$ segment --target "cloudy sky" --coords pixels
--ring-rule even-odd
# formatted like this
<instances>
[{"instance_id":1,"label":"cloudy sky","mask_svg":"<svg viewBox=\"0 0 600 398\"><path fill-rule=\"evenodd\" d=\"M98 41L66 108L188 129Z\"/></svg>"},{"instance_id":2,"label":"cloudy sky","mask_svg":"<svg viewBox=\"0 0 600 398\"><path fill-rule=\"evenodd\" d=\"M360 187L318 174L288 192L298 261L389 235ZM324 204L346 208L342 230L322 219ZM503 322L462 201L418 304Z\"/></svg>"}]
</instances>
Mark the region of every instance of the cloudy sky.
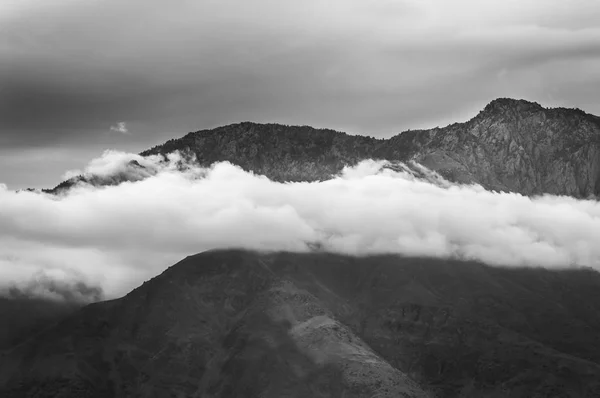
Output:
<instances>
[{"instance_id":1,"label":"cloudy sky","mask_svg":"<svg viewBox=\"0 0 600 398\"><path fill-rule=\"evenodd\" d=\"M54 186L64 170L82 167L107 148L136 152L187 132L245 120L310 125L385 137L409 128L425 128L468 119L493 98L505 96L534 100L548 106L576 107L600 115L600 4L595 0L312 0L297 1L269 0L87 0L0 0L0 181L13 188Z\"/></svg>"}]
</instances>

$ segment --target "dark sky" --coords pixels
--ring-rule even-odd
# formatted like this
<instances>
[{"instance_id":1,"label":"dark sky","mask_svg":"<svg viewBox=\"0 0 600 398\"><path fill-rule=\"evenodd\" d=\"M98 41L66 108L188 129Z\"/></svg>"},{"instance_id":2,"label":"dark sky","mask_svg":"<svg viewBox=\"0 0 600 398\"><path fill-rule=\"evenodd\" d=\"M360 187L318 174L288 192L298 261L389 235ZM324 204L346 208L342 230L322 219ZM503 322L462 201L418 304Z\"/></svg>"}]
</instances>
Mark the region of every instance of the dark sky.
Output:
<instances>
[{"instance_id":1,"label":"dark sky","mask_svg":"<svg viewBox=\"0 0 600 398\"><path fill-rule=\"evenodd\" d=\"M136 152L188 132L246 120L310 125L385 137L407 129L440 126L472 117L492 99L505 96L534 100L546 106L576 107L600 115L600 3L596 0L477 1L473 0L308 0L291 2L282 0L128 0L51 0L4 0L0 4L0 181L13 188L54 186L67 169L79 168L108 148Z\"/></svg>"}]
</instances>

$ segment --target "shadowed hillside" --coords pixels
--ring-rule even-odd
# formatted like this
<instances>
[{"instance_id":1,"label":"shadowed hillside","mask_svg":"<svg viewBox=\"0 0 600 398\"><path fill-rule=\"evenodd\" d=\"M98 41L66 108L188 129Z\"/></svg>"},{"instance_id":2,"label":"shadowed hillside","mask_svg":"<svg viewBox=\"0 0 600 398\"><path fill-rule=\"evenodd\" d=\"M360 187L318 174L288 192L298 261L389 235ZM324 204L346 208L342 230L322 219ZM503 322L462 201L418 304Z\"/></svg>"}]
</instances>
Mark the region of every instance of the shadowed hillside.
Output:
<instances>
[{"instance_id":1,"label":"shadowed hillside","mask_svg":"<svg viewBox=\"0 0 600 398\"><path fill-rule=\"evenodd\" d=\"M24 341L39 332L51 326L58 321L73 313L81 307L79 304L34 298L13 297L9 298L0 297L0 320L2 324L0 328L0 350L6 349Z\"/></svg>"},{"instance_id":2,"label":"shadowed hillside","mask_svg":"<svg viewBox=\"0 0 600 398\"><path fill-rule=\"evenodd\" d=\"M542 269L502 269L466 262L381 256L358 258L322 253L303 254L281 253L263 254L241 251L211 251L187 258L121 299L92 304L31 340L4 352L0 360L0 396L9 397L101 397L108 396L171 397L366 397L433 397L595 397L600 395L600 274L590 270L549 271Z\"/></svg>"}]
</instances>

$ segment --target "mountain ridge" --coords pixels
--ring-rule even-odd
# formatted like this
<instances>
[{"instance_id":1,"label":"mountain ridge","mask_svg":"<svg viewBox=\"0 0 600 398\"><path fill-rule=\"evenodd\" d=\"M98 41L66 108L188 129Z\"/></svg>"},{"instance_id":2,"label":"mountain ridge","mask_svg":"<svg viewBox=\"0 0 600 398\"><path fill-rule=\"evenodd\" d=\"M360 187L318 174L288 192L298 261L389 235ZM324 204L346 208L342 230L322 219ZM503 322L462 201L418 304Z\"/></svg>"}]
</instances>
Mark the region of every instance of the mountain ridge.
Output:
<instances>
[{"instance_id":1,"label":"mountain ridge","mask_svg":"<svg viewBox=\"0 0 600 398\"><path fill-rule=\"evenodd\" d=\"M515 192L525 195L556 194L584 198L595 197L600 194L600 118L577 109L559 108L544 108L538 103L507 98L499 98L492 101L474 117L465 122L431 129L406 131L387 139L348 134L330 129L316 129L309 126L293 126L244 122L193 132L140 152L140 156L163 155L177 151L194 155L198 165L209 167L213 162L228 161L256 174L264 175L275 181L317 181L333 178L345 167L366 159L377 159L398 162L416 161L456 183L478 184L489 190ZM64 182L45 192L58 193L80 182L88 182L85 177L80 176ZM122 178L103 180L91 181L92 185L109 185L121 182Z\"/></svg>"}]
</instances>

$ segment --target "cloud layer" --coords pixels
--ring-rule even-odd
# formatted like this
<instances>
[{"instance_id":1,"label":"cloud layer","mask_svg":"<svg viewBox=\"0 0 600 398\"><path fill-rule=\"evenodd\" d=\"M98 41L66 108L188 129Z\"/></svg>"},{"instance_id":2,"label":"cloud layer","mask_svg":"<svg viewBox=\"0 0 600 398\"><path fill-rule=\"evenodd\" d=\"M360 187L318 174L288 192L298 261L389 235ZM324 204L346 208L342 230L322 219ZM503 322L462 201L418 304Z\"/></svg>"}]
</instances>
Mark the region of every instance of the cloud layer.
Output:
<instances>
[{"instance_id":1,"label":"cloud layer","mask_svg":"<svg viewBox=\"0 0 600 398\"><path fill-rule=\"evenodd\" d=\"M477 259L493 265L558 267L590 266L600 270L600 205L596 202L549 196L530 198L515 194L489 192L478 186L457 186L422 168L419 174L427 176L425 180L416 178L411 168L371 161L347 169L337 178L323 182L282 184L248 173L229 163L219 163L208 169L187 165L177 153L165 161L161 157L142 158L137 155L110 151L90 163L84 174L96 173L105 177L118 173L131 175L131 181L114 186L98 187L82 184L59 197L33 192L14 192L0 185L0 271L3 285L27 286L32 275L42 273L67 285L100 286L108 298L121 295L187 255L214 248L240 247L253 249L305 251L317 244L328 250L350 254L395 253L410 255Z\"/></svg>"}]
</instances>

